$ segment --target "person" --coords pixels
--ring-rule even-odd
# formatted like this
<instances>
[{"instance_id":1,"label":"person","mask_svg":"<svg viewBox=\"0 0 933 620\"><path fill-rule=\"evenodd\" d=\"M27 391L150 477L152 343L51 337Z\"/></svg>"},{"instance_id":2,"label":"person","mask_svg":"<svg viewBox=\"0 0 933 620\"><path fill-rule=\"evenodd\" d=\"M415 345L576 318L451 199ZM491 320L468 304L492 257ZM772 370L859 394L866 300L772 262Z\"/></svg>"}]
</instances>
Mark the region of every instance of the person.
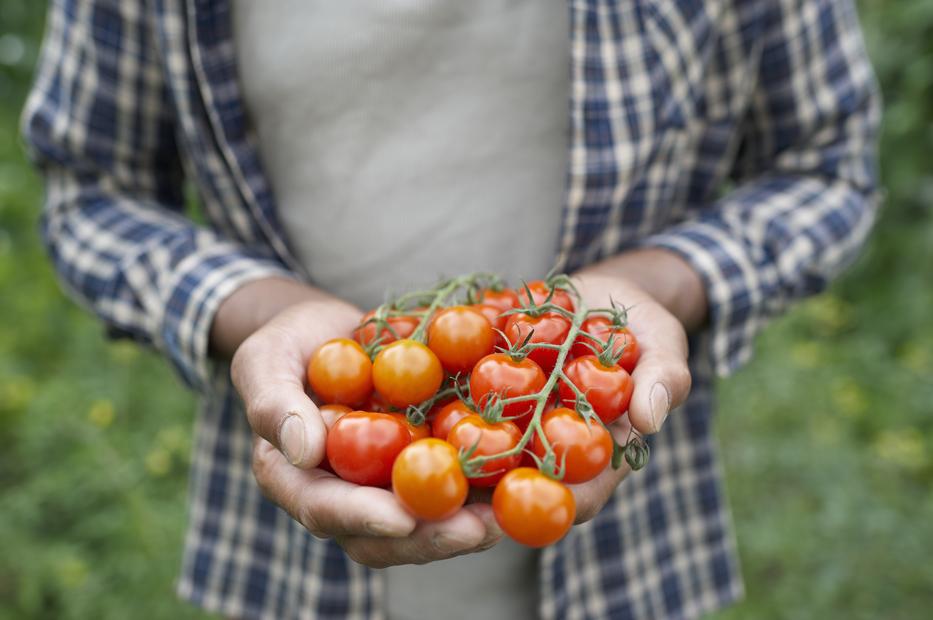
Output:
<instances>
[{"instance_id":1,"label":"person","mask_svg":"<svg viewBox=\"0 0 933 620\"><path fill-rule=\"evenodd\" d=\"M202 400L194 432L189 525L178 592L197 606L234 618L488 617L693 618L737 600L743 592L712 426L712 381L747 362L758 329L798 298L817 292L854 258L870 229L877 203L875 147L880 101L850 0L687 1L363 0L358 2L205 0L54 0L33 90L24 111L23 133L47 184L40 231L67 290L98 315L113 336L132 338L161 350ZM486 270L529 281L553 269L572 274L589 304L624 303L643 352L627 424L651 435L652 457L646 470L631 474L624 468L575 488L579 522L562 541L537 553L503 541L487 503L475 501L443 523L416 523L384 489L356 487L318 469L326 430L302 380L312 350L329 338L348 335L366 307L444 274ZM203 224L186 207L186 181L201 200Z\"/></svg>"}]
</instances>

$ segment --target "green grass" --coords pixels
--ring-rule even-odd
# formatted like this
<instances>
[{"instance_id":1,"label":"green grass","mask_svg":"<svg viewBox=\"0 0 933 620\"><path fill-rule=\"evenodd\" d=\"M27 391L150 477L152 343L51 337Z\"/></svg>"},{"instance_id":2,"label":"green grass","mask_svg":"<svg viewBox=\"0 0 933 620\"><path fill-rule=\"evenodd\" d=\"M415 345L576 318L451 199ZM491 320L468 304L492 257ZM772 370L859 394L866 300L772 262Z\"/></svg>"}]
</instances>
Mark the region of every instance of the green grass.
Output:
<instances>
[{"instance_id":1,"label":"green grass","mask_svg":"<svg viewBox=\"0 0 933 620\"><path fill-rule=\"evenodd\" d=\"M761 337L755 362L721 385L718 427L748 592L747 600L717 618L920 618L933 607L933 492L933 291L931 271L933 264L933 166L933 4L927 0L873 1L861 3L869 41L886 93L888 112L882 150L888 201L866 255L829 293L808 302L774 325ZM128 343L106 342L99 324L63 298L35 235L40 184L23 158L16 137L16 122L34 57L41 10L26 0L0 0L0 249L0 521L0 618L127 618L145 609L148 618L200 618L204 615L174 600L173 585L180 559L194 402L159 358Z\"/></svg>"}]
</instances>

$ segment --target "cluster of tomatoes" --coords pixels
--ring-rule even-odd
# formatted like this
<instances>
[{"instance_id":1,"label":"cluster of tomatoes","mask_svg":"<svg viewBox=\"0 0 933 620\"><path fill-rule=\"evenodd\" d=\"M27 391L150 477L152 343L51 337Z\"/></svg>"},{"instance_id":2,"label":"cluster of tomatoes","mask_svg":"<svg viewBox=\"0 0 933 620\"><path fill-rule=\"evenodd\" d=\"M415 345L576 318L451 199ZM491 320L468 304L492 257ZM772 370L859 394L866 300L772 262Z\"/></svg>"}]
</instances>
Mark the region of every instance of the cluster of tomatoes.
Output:
<instances>
[{"instance_id":1,"label":"cluster of tomatoes","mask_svg":"<svg viewBox=\"0 0 933 620\"><path fill-rule=\"evenodd\" d=\"M561 539L576 517L574 498L565 483L580 484L598 476L622 450L605 427L626 412L634 387L631 375L639 356L637 342L625 325L625 313L614 308L587 311L565 275L528 284L518 291L485 282L482 276L463 276L428 291L412 294L368 312L351 338L330 340L317 350L308 364L308 381L328 429L324 467L350 483L392 488L402 505L421 520L439 520L451 516L465 503L470 487L493 488L492 505L498 523L510 537L528 546L541 547ZM461 303L445 304L459 292Z\"/></svg>"}]
</instances>

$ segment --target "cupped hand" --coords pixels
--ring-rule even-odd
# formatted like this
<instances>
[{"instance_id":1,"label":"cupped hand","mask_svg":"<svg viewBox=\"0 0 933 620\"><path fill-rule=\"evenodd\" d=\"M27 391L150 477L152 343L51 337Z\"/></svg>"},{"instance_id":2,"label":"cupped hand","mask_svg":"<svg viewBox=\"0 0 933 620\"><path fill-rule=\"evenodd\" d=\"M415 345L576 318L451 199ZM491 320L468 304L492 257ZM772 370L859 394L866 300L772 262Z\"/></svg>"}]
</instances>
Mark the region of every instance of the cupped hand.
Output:
<instances>
[{"instance_id":1,"label":"cupped hand","mask_svg":"<svg viewBox=\"0 0 933 620\"><path fill-rule=\"evenodd\" d=\"M262 492L318 538L335 538L353 560L372 567L428 562L489 548L502 536L487 505L468 506L443 522L418 523L386 489L355 485L316 467L325 454L326 428L317 407L305 391L304 380L308 359L319 346L331 338L348 336L361 318L361 311L339 300L318 297L288 305L252 333L237 348L231 363L231 374L255 436L252 463L255 477ZM245 303L249 299L241 296L230 303ZM224 315L229 317L233 309L227 308Z\"/></svg>"}]
</instances>

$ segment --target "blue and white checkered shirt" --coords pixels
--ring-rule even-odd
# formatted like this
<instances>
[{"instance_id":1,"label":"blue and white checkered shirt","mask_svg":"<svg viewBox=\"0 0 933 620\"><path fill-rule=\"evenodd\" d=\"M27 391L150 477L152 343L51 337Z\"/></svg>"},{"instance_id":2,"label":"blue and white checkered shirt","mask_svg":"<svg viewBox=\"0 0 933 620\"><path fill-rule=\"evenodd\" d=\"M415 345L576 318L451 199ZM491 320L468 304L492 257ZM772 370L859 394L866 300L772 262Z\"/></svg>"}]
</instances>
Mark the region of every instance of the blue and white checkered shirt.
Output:
<instances>
[{"instance_id":1,"label":"blue and white checkered shirt","mask_svg":"<svg viewBox=\"0 0 933 620\"><path fill-rule=\"evenodd\" d=\"M559 266L568 271L637 245L664 247L681 254L704 276L711 320L693 347L694 393L653 440L653 458L647 469L628 478L601 514L540 555L540 615L545 618L694 618L742 595L733 537L711 430L711 377L728 373L749 358L755 332L795 299L818 291L854 257L871 227L876 204L875 146L880 106L851 0L569 0L571 34L570 148ZM225 296L248 280L275 274L305 277L287 244L244 110L232 40L230 4L222 0L55 0L36 80L24 114L24 132L48 185L41 229L58 272L71 293L98 314L112 332L156 346L203 397L196 431L187 537L179 594L199 605L238 618L381 618L381 574L350 562L336 543L315 539L261 495L250 472L250 429L223 366L207 359L208 332L214 312ZM208 222L202 227L184 217L183 179L194 182Z\"/></svg>"}]
</instances>

